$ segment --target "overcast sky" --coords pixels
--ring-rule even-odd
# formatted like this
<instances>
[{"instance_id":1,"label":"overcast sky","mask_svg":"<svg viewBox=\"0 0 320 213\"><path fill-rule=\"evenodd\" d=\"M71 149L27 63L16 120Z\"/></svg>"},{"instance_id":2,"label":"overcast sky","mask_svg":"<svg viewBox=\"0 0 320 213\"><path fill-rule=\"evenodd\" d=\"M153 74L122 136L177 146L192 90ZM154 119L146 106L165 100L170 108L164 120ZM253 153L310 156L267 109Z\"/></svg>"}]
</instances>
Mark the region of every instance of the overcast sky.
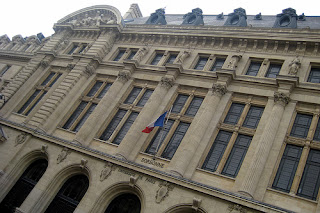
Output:
<instances>
[{"instance_id":1,"label":"overcast sky","mask_svg":"<svg viewBox=\"0 0 320 213\"><path fill-rule=\"evenodd\" d=\"M305 13L306 16L320 16L320 4L319 0L235 0L174 0L53 0L49 1L43 0L20 0L16 1L10 0L3 0L0 15L0 36L6 34L11 38L16 35L20 34L24 37L34 35L41 32L47 37L54 33L52 28L54 23L69 14L83 8L95 5L110 5L115 7L124 15L130 7L131 3L138 3L143 16L148 16L156 10L156 9L166 7L166 14L185 14L197 7L201 8L204 14L209 14L216 15L222 12L225 14L231 13L236 8L241 7L245 9L248 15L254 15L260 12L264 15L275 15L279 13L284 9L291 7L296 9L298 15Z\"/></svg>"}]
</instances>

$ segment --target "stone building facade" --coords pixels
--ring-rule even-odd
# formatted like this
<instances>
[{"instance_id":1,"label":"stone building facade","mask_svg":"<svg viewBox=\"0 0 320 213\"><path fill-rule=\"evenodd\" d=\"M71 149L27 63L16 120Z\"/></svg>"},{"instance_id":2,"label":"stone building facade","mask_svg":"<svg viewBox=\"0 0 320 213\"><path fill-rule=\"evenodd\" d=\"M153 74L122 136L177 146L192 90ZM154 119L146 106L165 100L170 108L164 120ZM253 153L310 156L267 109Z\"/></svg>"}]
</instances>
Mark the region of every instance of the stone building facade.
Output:
<instances>
[{"instance_id":1,"label":"stone building facade","mask_svg":"<svg viewBox=\"0 0 320 213\"><path fill-rule=\"evenodd\" d=\"M158 9L148 17L143 17L137 4L133 4L123 18L117 9L111 6L94 6L82 9L66 16L54 24L55 34L46 38L40 35L24 38L18 35L10 39L5 35L0 37L0 107L0 159L0 190L1 212L37 213L42 212L133 212L163 212L167 213L196 212L218 213L223 212L320 212L319 195L320 175L320 49L320 17L297 15L295 10L290 8L275 16L247 15L242 7L227 15L203 15L201 9L197 8L184 15L166 15L164 9ZM151 133L142 133L143 128L168 110L165 128L156 127Z\"/></svg>"}]
</instances>

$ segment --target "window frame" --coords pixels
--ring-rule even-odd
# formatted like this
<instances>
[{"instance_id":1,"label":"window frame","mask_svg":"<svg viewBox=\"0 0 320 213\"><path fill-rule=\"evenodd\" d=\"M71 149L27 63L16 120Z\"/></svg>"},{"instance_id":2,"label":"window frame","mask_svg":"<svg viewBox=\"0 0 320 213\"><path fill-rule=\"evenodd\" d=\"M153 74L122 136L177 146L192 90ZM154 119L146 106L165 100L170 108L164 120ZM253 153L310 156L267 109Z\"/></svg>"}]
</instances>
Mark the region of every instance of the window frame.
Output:
<instances>
[{"instance_id":1,"label":"window frame","mask_svg":"<svg viewBox=\"0 0 320 213\"><path fill-rule=\"evenodd\" d=\"M65 54L70 55L79 54L83 54L84 51L87 47L88 49L89 44L88 43L78 42L73 42L68 46L70 47L66 48Z\"/></svg>"},{"instance_id":2,"label":"window frame","mask_svg":"<svg viewBox=\"0 0 320 213\"><path fill-rule=\"evenodd\" d=\"M320 76L319 78L319 82L312 82L310 81L311 77L310 76L312 72L312 69L316 69L319 70L319 74L320 72L320 65L318 64L310 64L309 69L308 73L307 71L306 80L304 80L308 83L312 83L316 84L320 83Z\"/></svg>"},{"instance_id":3,"label":"window frame","mask_svg":"<svg viewBox=\"0 0 320 213\"><path fill-rule=\"evenodd\" d=\"M254 77L258 77L260 72L262 71L263 64L263 60L261 59L250 59L246 69L245 68L245 72L244 75ZM254 75L248 75L248 72L250 68L253 63L257 64L260 63L260 66L256 74L257 75L252 76Z\"/></svg>"}]
</instances>

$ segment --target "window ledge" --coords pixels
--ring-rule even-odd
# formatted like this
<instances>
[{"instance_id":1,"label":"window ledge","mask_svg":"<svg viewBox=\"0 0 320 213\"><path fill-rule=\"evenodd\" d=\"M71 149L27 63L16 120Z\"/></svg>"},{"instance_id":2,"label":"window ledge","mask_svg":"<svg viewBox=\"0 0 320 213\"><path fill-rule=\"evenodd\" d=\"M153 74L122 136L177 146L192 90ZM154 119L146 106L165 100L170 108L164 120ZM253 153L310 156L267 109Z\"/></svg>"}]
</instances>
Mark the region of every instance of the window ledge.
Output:
<instances>
[{"instance_id":1,"label":"window ledge","mask_svg":"<svg viewBox=\"0 0 320 213\"><path fill-rule=\"evenodd\" d=\"M302 200L316 204L318 204L318 201L314 200L312 200L298 196L297 195L284 192L274 189L269 187L268 189L267 187L267 191L273 192L279 194L283 195L289 198L294 198Z\"/></svg>"},{"instance_id":2,"label":"window ledge","mask_svg":"<svg viewBox=\"0 0 320 213\"><path fill-rule=\"evenodd\" d=\"M222 177L230 180L235 181L236 178L234 178L220 174L220 173L213 172L199 168L198 168L195 170L202 172L202 173L206 173L220 177Z\"/></svg>"},{"instance_id":3,"label":"window ledge","mask_svg":"<svg viewBox=\"0 0 320 213\"><path fill-rule=\"evenodd\" d=\"M115 144L109 141L102 140L97 138L95 138L93 139L99 142L104 143L117 147L120 145L116 144Z\"/></svg>"}]
</instances>

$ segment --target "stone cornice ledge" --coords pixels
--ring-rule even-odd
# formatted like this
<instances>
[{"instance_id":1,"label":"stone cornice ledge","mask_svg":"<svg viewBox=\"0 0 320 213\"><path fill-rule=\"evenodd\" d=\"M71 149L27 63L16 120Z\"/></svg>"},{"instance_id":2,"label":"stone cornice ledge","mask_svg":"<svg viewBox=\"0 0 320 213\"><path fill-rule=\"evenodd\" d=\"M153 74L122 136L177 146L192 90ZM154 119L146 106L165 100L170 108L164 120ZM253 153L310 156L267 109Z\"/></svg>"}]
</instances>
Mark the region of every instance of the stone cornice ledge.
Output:
<instances>
[{"instance_id":1,"label":"stone cornice ledge","mask_svg":"<svg viewBox=\"0 0 320 213\"><path fill-rule=\"evenodd\" d=\"M257 209L261 211L270 212L270 211L279 212L293 212L286 209L256 200L245 197L235 193L230 192L214 187L194 181L181 177L176 176L162 171L139 164L135 162L121 159L109 154L87 147L75 143L67 140L44 133L36 129L31 128L26 126L0 117L0 123L5 126L13 128L27 133L35 137L45 140L45 141L67 147L81 153L88 154L93 157L103 160L107 160L111 162L120 166L126 167L128 169L132 169L140 173L146 174L145 171L153 172L154 177L170 182L174 184L178 184L183 187L194 190L204 193L232 202L239 203L241 200L240 204L253 209Z\"/></svg>"}]
</instances>

